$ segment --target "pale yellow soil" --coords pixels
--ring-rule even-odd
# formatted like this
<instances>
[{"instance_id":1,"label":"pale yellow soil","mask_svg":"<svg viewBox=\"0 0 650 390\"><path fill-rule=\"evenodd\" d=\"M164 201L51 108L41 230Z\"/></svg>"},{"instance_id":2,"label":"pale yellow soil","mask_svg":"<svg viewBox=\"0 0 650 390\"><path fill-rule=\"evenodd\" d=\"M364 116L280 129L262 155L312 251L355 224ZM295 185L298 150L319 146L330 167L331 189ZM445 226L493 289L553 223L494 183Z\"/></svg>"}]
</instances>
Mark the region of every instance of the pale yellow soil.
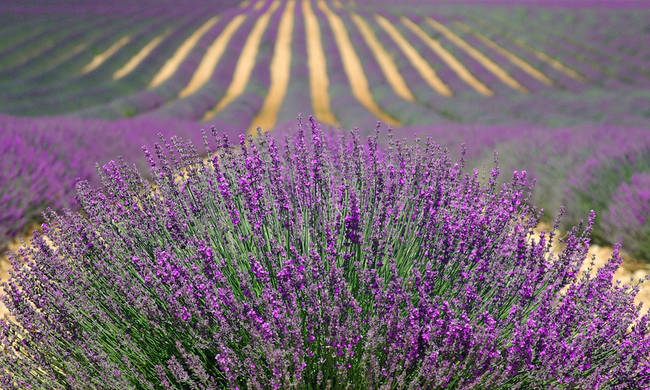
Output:
<instances>
[{"instance_id":1,"label":"pale yellow soil","mask_svg":"<svg viewBox=\"0 0 650 390\"><path fill-rule=\"evenodd\" d=\"M439 77L431 65L427 61L408 41L394 26L389 20L380 15L375 15L375 17L380 26L384 29L402 51L413 66L427 83L437 92L445 96L450 96L453 94L451 90Z\"/></svg>"},{"instance_id":2,"label":"pale yellow soil","mask_svg":"<svg viewBox=\"0 0 650 390\"><path fill-rule=\"evenodd\" d=\"M514 89L518 90L523 93L527 93L528 90L496 63L478 50L466 42L461 38L442 24L430 17L426 18L427 23L443 35L449 40L462 49L492 73L504 83Z\"/></svg>"},{"instance_id":3,"label":"pale yellow soil","mask_svg":"<svg viewBox=\"0 0 650 390\"><path fill-rule=\"evenodd\" d=\"M351 11L351 17L372 52L380 67L386 79L395 93L405 100L412 102L416 100L408 87L392 57L385 49L368 24L361 16Z\"/></svg>"},{"instance_id":4,"label":"pale yellow soil","mask_svg":"<svg viewBox=\"0 0 650 390\"><path fill-rule=\"evenodd\" d=\"M290 79L291 67L291 46L294 22L295 0L288 0L280 21L277 38L275 43L274 52L270 65L270 85L262 107L249 126L249 131L254 131L257 127L261 127L264 131L272 129L276 122L278 113L284 101Z\"/></svg>"},{"instance_id":5,"label":"pale yellow soil","mask_svg":"<svg viewBox=\"0 0 650 390\"><path fill-rule=\"evenodd\" d=\"M158 72L153 78L149 85L150 88L156 87L164 82L172 76L180 66L182 62L196 45L200 39L218 20L218 16L214 16L207 21L190 35L178 48L173 55L169 58Z\"/></svg>"},{"instance_id":6,"label":"pale yellow soil","mask_svg":"<svg viewBox=\"0 0 650 390\"><path fill-rule=\"evenodd\" d=\"M341 56L345 73L346 73L352 94L367 110L371 112L382 121L393 126L399 126L402 124L398 120L378 106L372 95L369 84L358 56L351 41L343 21L332 11L324 0L318 0L317 4L328 20Z\"/></svg>"},{"instance_id":7,"label":"pale yellow soil","mask_svg":"<svg viewBox=\"0 0 650 390\"><path fill-rule=\"evenodd\" d=\"M441 45L439 41L428 35L423 29L408 18L404 16L400 18L403 24L404 24L412 31L446 63L459 77L478 92L487 96L492 96L493 94L492 90L479 80L454 56Z\"/></svg>"},{"instance_id":8,"label":"pale yellow soil","mask_svg":"<svg viewBox=\"0 0 650 390\"><path fill-rule=\"evenodd\" d=\"M512 63L536 79L550 86L555 84L554 82L544 74L516 55L479 32L472 29L466 24L457 21L455 24L467 33L471 33L485 45L493 49L508 59Z\"/></svg>"},{"instance_id":9,"label":"pale yellow soil","mask_svg":"<svg viewBox=\"0 0 650 390\"><path fill-rule=\"evenodd\" d=\"M112 45L105 51L95 56L82 70L83 74L87 73L95 69L101 65L109 58L113 55L121 48L129 42L130 42L130 36L124 36L119 40Z\"/></svg>"},{"instance_id":10,"label":"pale yellow soil","mask_svg":"<svg viewBox=\"0 0 650 390\"><path fill-rule=\"evenodd\" d=\"M232 80L224 96L213 108L209 110L203 115L202 120L208 120L228 105L239 96L243 93L249 80L256 62L259 47L270 20L272 14L276 11L280 4L280 0L275 0L265 12L259 17L247 38L235 68Z\"/></svg>"},{"instance_id":11,"label":"pale yellow soil","mask_svg":"<svg viewBox=\"0 0 650 390\"><path fill-rule=\"evenodd\" d=\"M169 36L170 31L166 31L153 39L146 45L119 69L113 74L113 79L116 80L121 78L125 76L134 70L162 41L168 34Z\"/></svg>"},{"instance_id":12,"label":"pale yellow soil","mask_svg":"<svg viewBox=\"0 0 650 390\"><path fill-rule=\"evenodd\" d=\"M320 121L329 125L338 126L338 121L331 110L330 100L328 92L329 88L329 80L327 72L327 62L322 45L319 23L313 11L310 0L303 0L302 5L306 34L309 75L311 102L315 117Z\"/></svg>"},{"instance_id":13,"label":"pale yellow soil","mask_svg":"<svg viewBox=\"0 0 650 390\"><path fill-rule=\"evenodd\" d=\"M200 63L186 87L178 94L180 99L195 92L207 82L211 77L215 68L223 55L231 39L234 34L245 20L247 15L239 14L232 19L215 40L206 51Z\"/></svg>"}]
</instances>

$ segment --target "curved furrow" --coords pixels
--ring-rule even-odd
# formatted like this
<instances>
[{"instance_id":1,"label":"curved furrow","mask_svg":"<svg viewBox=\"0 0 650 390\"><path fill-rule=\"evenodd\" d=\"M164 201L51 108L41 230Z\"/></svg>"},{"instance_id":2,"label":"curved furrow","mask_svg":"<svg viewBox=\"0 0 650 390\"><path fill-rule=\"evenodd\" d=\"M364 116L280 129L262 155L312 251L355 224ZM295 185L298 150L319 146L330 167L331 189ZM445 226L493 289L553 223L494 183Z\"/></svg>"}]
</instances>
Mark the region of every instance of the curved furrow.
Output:
<instances>
[{"instance_id":1,"label":"curved furrow","mask_svg":"<svg viewBox=\"0 0 650 390\"><path fill-rule=\"evenodd\" d=\"M195 30L198 21L205 22L205 11L197 10L186 18L186 22L177 30L181 33L179 36L175 33L169 35L165 41L159 45L149 57L145 59L143 63L136 72L131 72L128 76L116 81L112 79L113 73L127 61L124 57L120 62L118 58L113 58L104 65L93 72L78 76L75 80L74 87L68 86L72 91L66 94L58 94L47 97L38 104L38 110L48 114L58 114L75 110L82 110L86 112L93 106L109 104L116 98L138 91L145 91L148 84L164 63L166 58L171 55L188 33ZM12 109L12 113L29 115L34 109L28 102L23 105ZM129 116L129 112L122 111L118 114L104 111L96 116ZM76 102L72 106L70 102Z\"/></svg>"},{"instance_id":2,"label":"curved furrow","mask_svg":"<svg viewBox=\"0 0 650 390\"><path fill-rule=\"evenodd\" d=\"M178 94L190 81L198 65L204 56L205 52L234 14L246 11L238 7L221 8L208 4L205 9L196 9L181 25L176 31L168 36L143 62L136 70L124 78L106 85L96 93L105 94L105 99L78 112L79 115L108 117L146 115L160 114L167 117L169 112L183 104L189 99L194 99L196 95L206 96L198 92L183 99L178 99ZM153 88L148 87L151 81L178 51L178 50L196 30L215 14L219 14L219 21L206 32L201 37L195 46L189 51L173 74L163 83ZM185 114L177 116L193 120L197 119L196 115L189 117ZM188 111L197 110L194 106Z\"/></svg>"},{"instance_id":3,"label":"curved furrow","mask_svg":"<svg viewBox=\"0 0 650 390\"><path fill-rule=\"evenodd\" d=\"M80 21L78 17L72 19L76 24L72 27L61 28L58 24L47 30L31 38L23 44L5 52L0 57L0 72L5 72L13 68L17 68L33 59L38 58L41 53L61 43L66 41L69 37L73 37L81 31L99 23L106 23L111 20L115 20L113 16L98 20L90 20L84 19Z\"/></svg>"},{"instance_id":4,"label":"curved furrow","mask_svg":"<svg viewBox=\"0 0 650 390\"><path fill-rule=\"evenodd\" d=\"M311 101L314 114L317 119L327 124L337 126L339 123L332 111L330 102L329 91L330 84L327 69L327 60L322 43L319 22L313 11L310 0L302 0L302 8L305 26L308 64L309 72L309 84Z\"/></svg>"},{"instance_id":5,"label":"curved furrow","mask_svg":"<svg viewBox=\"0 0 650 390\"><path fill-rule=\"evenodd\" d=\"M151 40L144 46L124 64L121 68L114 72L113 77L114 80L118 80L124 77L136 69L145 58L172 32L168 29Z\"/></svg>"},{"instance_id":6,"label":"curved furrow","mask_svg":"<svg viewBox=\"0 0 650 390\"><path fill-rule=\"evenodd\" d=\"M267 131L273 128L276 124L278 113L284 101L290 79L291 71L291 54L294 19L295 0L288 0L282 15L278 32L275 42L275 46L273 56L270 65L270 85L265 98L262 108L253 119L249 127L249 131L254 130L258 127Z\"/></svg>"},{"instance_id":7,"label":"curved furrow","mask_svg":"<svg viewBox=\"0 0 650 390\"><path fill-rule=\"evenodd\" d=\"M575 72L576 76L580 77L582 82L590 82L601 86L605 85L610 77L601 64L596 64L588 60L582 53L576 52L575 48L567 46L565 42L560 42L553 40L549 40L548 37L542 37L528 29L524 29L514 25L504 26L502 20L492 18L494 25L487 22L481 18L474 18L472 19L482 25L486 24L491 26L499 31L522 47L532 49L539 58L549 57L554 59L566 66L567 70L571 70ZM545 50L537 49L541 45Z\"/></svg>"},{"instance_id":8,"label":"curved furrow","mask_svg":"<svg viewBox=\"0 0 650 390\"><path fill-rule=\"evenodd\" d=\"M6 50L22 46L26 42L54 26L60 26L62 22L66 20L64 17L63 21L60 17L56 17L49 15L41 15L46 19L44 20L33 18L28 18L28 20L22 20L18 21L12 19L7 23L0 22L5 28L0 33L0 53L2 53Z\"/></svg>"},{"instance_id":9,"label":"curved furrow","mask_svg":"<svg viewBox=\"0 0 650 390\"><path fill-rule=\"evenodd\" d=\"M332 7L346 26L350 26L348 29L348 34L363 68L373 97L378 106L396 119L403 125L412 124L416 123L423 118L431 118L436 115L431 109L428 104L424 104L411 95L414 99L410 101L398 95L387 79L376 57L352 19L352 15L344 8ZM390 56L395 71L399 72L395 63ZM402 78L400 73L397 73L405 86L407 82ZM365 18L361 15L358 16L365 22ZM370 25L366 21L365 25L370 29ZM382 45L383 52L388 55ZM376 38L376 36L372 30L371 31Z\"/></svg>"},{"instance_id":10,"label":"curved furrow","mask_svg":"<svg viewBox=\"0 0 650 390\"><path fill-rule=\"evenodd\" d=\"M448 28L429 16L425 18L426 22L433 28L466 52L480 63L504 83L514 89L518 90L523 93L527 93L528 91L525 87L504 70L497 64L478 50L466 42L450 30Z\"/></svg>"},{"instance_id":11,"label":"curved furrow","mask_svg":"<svg viewBox=\"0 0 650 390\"><path fill-rule=\"evenodd\" d=\"M232 37L245 20L246 14L239 14L234 17L225 27L219 35L207 49L199 65L188 84L185 87L178 95L179 98L183 98L194 93L206 83L211 77L215 69L226 49Z\"/></svg>"},{"instance_id":12,"label":"curved furrow","mask_svg":"<svg viewBox=\"0 0 650 390\"><path fill-rule=\"evenodd\" d=\"M403 15L401 18L402 23L414 33L432 50L457 74L459 78L469 85L478 92L486 96L491 96L494 94L492 90L474 76L456 57L442 46L439 41L433 38L429 35L421 28L410 19Z\"/></svg>"},{"instance_id":13,"label":"curved furrow","mask_svg":"<svg viewBox=\"0 0 650 390\"><path fill-rule=\"evenodd\" d=\"M227 89L233 74L242 47L260 12L252 11L252 4L247 8L236 7L223 14L219 21L201 41L193 53L194 59L188 58L181 67L174 79L175 89L165 91L166 103L147 115L159 115L175 117L195 121L200 121L205 112L216 105ZM214 67L208 80L195 92L182 98L178 97L180 92L190 84L193 77L197 74L197 70L201 63L205 63L206 54L210 46L214 46L215 42L222 41L225 29L240 15L244 15L244 20L229 39L224 53Z\"/></svg>"},{"instance_id":14,"label":"curved furrow","mask_svg":"<svg viewBox=\"0 0 650 390\"><path fill-rule=\"evenodd\" d=\"M566 65L556 58L534 47L523 40L502 29L482 21L478 23L485 29L488 30L493 34L498 33L503 36L515 45L531 54L538 59L549 66L556 71L572 79L582 83L587 83L589 80L577 71Z\"/></svg>"},{"instance_id":15,"label":"curved furrow","mask_svg":"<svg viewBox=\"0 0 650 390\"><path fill-rule=\"evenodd\" d=\"M505 57L511 62L527 73L541 82L549 86L556 86L555 82L543 73L518 56L481 33L473 29L469 26L461 22L456 21L455 24L464 31L472 34L482 42L482 43L498 52Z\"/></svg>"},{"instance_id":16,"label":"curved furrow","mask_svg":"<svg viewBox=\"0 0 650 390\"><path fill-rule=\"evenodd\" d=\"M276 9L271 14L268 24L254 58L254 64L249 77L242 92L218 113L215 119L234 124L236 127L244 132L248 130L252 119L262 108L264 103L264 99L269 90L271 82L270 65L273 57L275 44L279 35L281 25L280 22L286 8L287 4L280 1ZM273 6L273 2L267 2L266 6L259 10L263 15ZM239 66L241 56L236 60ZM231 81L229 86L232 85L232 77L227 77ZM246 40L248 41L249 35Z\"/></svg>"},{"instance_id":17,"label":"curved furrow","mask_svg":"<svg viewBox=\"0 0 650 390\"><path fill-rule=\"evenodd\" d=\"M451 96L453 93L446 83L442 81L434 69L422 55L415 49L395 26L384 16L376 14L375 18L378 23L398 46L406 57L421 76L430 86L435 91L444 96Z\"/></svg>"},{"instance_id":18,"label":"curved furrow","mask_svg":"<svg viewBox=\"0 0 650 390\"><path fill-rule=\"evenodd\" d=\"M385 49L368 24L359 14L351 11L351 17L377 61L386 79L391 86L396 95L410 102L414 102L415 98L406 83L392 57Z\"/></svg>"},{"instance_id":19,"label":"curved furrow","mask_svg":"<svg viewBox=\"0 0 650 390\"><path fill-rule=\"evenodd\" d=\"M103 64L106 60L112 56L119 50L128 43L132 40L130 34L122 37L104 51L94 56L92 60L83 67L81 73L84 74L88 73L96 69Z\"/></svg>"},{"instance_id":20,"label":"curved furrow","mask_svg":"<svg viewBox=\"0 0 650 390\"><path fill-rule=\"evenodd\" d=\"M106 20L101 23L93 25L89 25L63 40L58 41L52 46L40 52L35 56L17 65L6 69L0 73L0 79L4 89L14 91L23 89L23 86L31 76L55 66L65 61L68 57L79 53L88 47L88 41L94 39L107 31L111 32L115 24L113 20Z\"/></svg>"},{"instance_id":21,"label":"curved furrow","mask_svg":"<svg viewBox=\"0 0 650 390\"><path fill-rule=\"evenodd\" d=\"M265 31L266 31L272 13L276 11L280 4L280 0L274 0L262 15L258 18L245 43L239 58L230 84L224 95L217 104L203 115L202 120L205 121L213 117L227 106L241 94L245 89L256 62L257 53Z\"/></svg>"},{"instance_id":22,"label":"curved furrow","mask_svg":"<svg viewBox=\"0 0 650 390\"><path fill-rule=\"evenodd\" d=\"M57 65L45 72L27 79L21 83L13 86L19 93L8 95L15 104L39 104L50 99L59 99L65 95L69 96L85 88L91 88L112 79L107 71L119 67L125 60L127 53L123 52L115 53L106 52L118 45L121 47L126 37L134 36L134 42L122 51L126 51L134 46L138 46L140 40L148 35L149 30L154 29L165 23L167 18L161 20L137 17L135 24L132 20L116 24L99 38L92 42L87 44L88 50L78 54ZM100 65L92 60L102 53L105 57ZM98 75L91 74L89 69L86 73L82 70L91 63L95 68L92 72ZM93 56L93 51L99 54Z\"/></svg>"},{"instance_id":23,"label":"curved furrow","mask_svg":"<svg viewBox=\"0 0 650 390\"><path fill-rule=\"evenodd\" d=\"M150 89L151 88L157 87L169 79L177 70L183 61L200 39L217 21L219 17L217 16L213 16L197 29L179 46L173 56L167 60L167 61L153 78L149 84Z\"/></svg>"},{"instance_id":24,"label":"curved furrow","mask_svg":"<svg viewBox=\"0 0 650 390\"><path fill-rule=\"evenodd\" d=\"M307 43L306 30L302 0L296 0L296 4L294 8L294 22L291 47L292 52L290 69L291 79L284 99L284 103L280 108L277 118L276 129L286 130L296 125L296 121L297 115L307 116L314 115L314 111L312 107L310 89L309 85L310 81L307 50Z\"/></svg>"},{"instance_id":25,"label":"curved furrow","mask_svg":"<svg viewBox=\"0 0 650 390\"><path fill-rule=\"evenodd\" d=\"M582 53L586 59L594 63L599 63L614 68L607 70L612 76L629 83L639 83L636 78L629 79L629 75L641 75L645 78L650 78L650 70L645 62L640 65L615 49L610 48L605 41L599 40L600 45L597 47L588 42L593 42L593 39L579 39L581 33L572 25L556 26L538 18L531 18L530 25L540 33L554 38L567 43ZM597 29L601 26L596 25L590 28Z\"/></svg>"},{"instance_id":26,"label":"curved furrow","mask_svg":"<svg viewBox=\"0 0 650 390\"><path fill-rule=\"evenodd\" d=\"M468 33L456 26L453 19L440 15L436 17L438 22L444 25L450 31L455 34L467 44L471 46L494 63L502 70L526 89L528 93L534 93L541 90L548 90L550 86L542 82L523 70L512 62L502 53L478 39L475 35ZM431 31L435 34L439 34L437 31ZM500 80L501 84L504 81ZM510 85L508 88L512 88Z\"/></svg>"},{"instance_id":27,"label":"curved furrow","mask_svg":"<svg viewBox=\"0 0 650 390\"><path fill-rule=\"evenodd\" d=\"M402 123L378 106L373 97L366 77L360 61L351 42L345 26L339 17L332 11L324 0L317 0L318 7L325 15L333 32L338 49L341 53L341 57L344 70L347 76L349 85L354 96L365 108L381 120L393 126L398 126Z\"/></svg>"},{"instance_id":28,"label":"curved furrow","mask_svg":"<svg viewBox=\"0 0 650 390\"><path fill-rule=\"evenodd\" d=\"M119 42L121 36L132 35L134 38L106 62L100 69L102 70L110 68L114 71L120 69L129 64L134 52L142 47L148 40L170 31L176 24L176 18L164 15L159 18L148 18L147 22L128 25L129 28L118 28L118 32L105 34L102 38L92 43L89 47L94 47L94 53L100 53ZM71 59L64 64L38 77L35 81L44 82L54 79L62 79L69 75L74 75L75 79L72 82L81 82L87 78L82 70L86 66L91 63L94 56L92 52L86 52Z\"/></svg>"}]
</instances>

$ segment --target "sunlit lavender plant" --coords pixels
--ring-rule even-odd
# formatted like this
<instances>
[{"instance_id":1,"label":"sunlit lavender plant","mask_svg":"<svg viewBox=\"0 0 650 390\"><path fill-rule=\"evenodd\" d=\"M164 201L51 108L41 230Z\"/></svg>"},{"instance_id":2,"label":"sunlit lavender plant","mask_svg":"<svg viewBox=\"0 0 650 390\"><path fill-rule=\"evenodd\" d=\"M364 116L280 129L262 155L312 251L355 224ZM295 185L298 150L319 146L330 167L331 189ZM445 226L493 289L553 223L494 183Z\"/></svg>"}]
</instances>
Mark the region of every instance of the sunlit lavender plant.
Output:
<instances>
[{"instance_id":1,"label":"sunlit lavender plant","mask_svg":"<svg viewBox=\"0 0 650 390\"><path fill-rule=\"evenodd\" d=\"M266 135L254 139L242 137L238 147L215 135L217 147L204 136L209 160L200 160L191 144L175 138L144 151L151 165L153 184L142 179L136 170L119 161L103 165L101 189L80 182L77 193L83 212L49 213L42 234L35 233L33 246L20 250L13 260L12 280L5 284L3 300L13 316L0 322L0 384L4 389L31 388L196 388L640 388L650 385L648 314L640 318L632 302L636 287L612 285L612 275L621 262L618 252L593 278L578 272L587 252L594 215L564 238L565 247L558 255L549 252L555 231L532 238L539 214L530 204L530 184L525 172L516 172L506 185L497 185L498 167L482 185L477 173L463 173L463 159L453 160L444 149L429 140L405 144L389 136L385 148L379 148L379 136L370 136L364 144L354 132L349 137L323 134L312 120L310 137L302 129L282 142Z\"/></svg>"}]
</instances>

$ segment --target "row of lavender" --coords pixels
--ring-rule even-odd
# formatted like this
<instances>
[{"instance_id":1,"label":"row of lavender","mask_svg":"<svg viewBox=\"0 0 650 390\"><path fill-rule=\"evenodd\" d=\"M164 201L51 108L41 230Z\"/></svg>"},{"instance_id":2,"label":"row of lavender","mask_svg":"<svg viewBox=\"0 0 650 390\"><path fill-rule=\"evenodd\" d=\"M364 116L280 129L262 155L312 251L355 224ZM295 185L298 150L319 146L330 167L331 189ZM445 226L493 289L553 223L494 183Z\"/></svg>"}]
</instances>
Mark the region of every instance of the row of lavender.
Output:
<instances>
[{"instance_id":1,"label":"row of lavender","mask_svg":"<svg viewBox=\"0 0 650 390\"><path fill-rule=\"evenodd\" d=\"M557 20L556 14L523 7L512 10L496 7L485 8L454 6L428 7L422 3L418 13L403 7L377 6L369 12L362 8L349 7L339 8L330 3L329 7L342 19L370 83L373 97L386 112L406 124L436 121L497 124L535 123L556 126L595 123L642 126L648 121L648 97L644 92L650 84L650 77L645 69L647 58L641 41L630 38L623 47L599 43L603 33L587 34L606 23L611 33L624 22L635 28L642 26L644 11L621 10L608 20L596 9L578 9L566 12L581 28L575 35L569 23L555 22L550 29L546 20ZM12 66L1 75L6 93L0 99L0 111L33 115L74 111L85 116L120 117L151 113L188 120L198 120L221 99L230 82L243 46L259 16L267 10L269 3L260 8L198 8L179 21L164 10L136 12L120 24L101 19L98 28L90 28L94 23L81 24L57 41L60 45L47 49L48 62L19 42L9 48L7 59ZM331 80L328 90L335 116L346 127L368 122L375 118L353 96L330 25L319 7L312 4L320 25L322 43L327 55L327 71ZM244 128L261 107L269 84L269 65L282 6L276 10L262 39L254 70L244 92L218 115L224 121L235 121ZM279 116L279 122L292 120L295 110L292 105L296 100L308 101L301 91L307 88L306 82L303 2L297 2L292 44L291 80L287 97ZM394 58L400 73L412 90L416 102L403 100L390 88L373 54L350 17L352 11L361 15L385 48ZM233 18L241 12L248 14L246 20L236 31L207 83L193 94L179 100L179 94L191 79L207 49ZM394 41L375 21L374 12L389 18L397 29L429 63L454 93L454 97L444 97L432 89ZM496 94L492 97L480 96L429 47L400 21L399 15L408 16L455 57L477 78ZM429 25L423 16L432 15L454 33L495 62L531 93L524 94L507 86L481 63ZM155 73L187 37L211 16L219 14L220 18L198 41L169 80L153 88L148 87ZM71 77L89 58L88 50L74 54L84 36L88 36L89 47L99 50L108 46L129 32L134 38L99 68L85 75ZM141 65L123 79L113 80L112 75L128 58L153 38L168 30L172 31ZM550 85L533 76L493 46L484 42L486 38L540 71L551 81ZM55 23L27 40L42 45L39 35L47 36L58 30ZM14 59L31 52L32 57L22 62ZM470 31L458 27L460 20Z\"/></svg>"},{"instance_id":2,"label":"row of lavender","mask_svg":"<svg viewBox=\"0 0 650 390\"><path fill-rule=\"evenodd\" d=\"M499 151L501 164L507 170L526 168L536 180L535 203L546 210L547 218L560 207L566 206L568 210L565 227L581 219L591 210L597 210L598 215L592 237L599 243L611 244L616 241L623 241L625 250L641 259L650 260L650 131L645 128L636 129L632 128L579 126L571 128L497 127L473 126L460 127L438 126L421 126L408 131L415 137L431 137L439 142L452 146L464 142L468 143L472 164L479 166L491 160L493 151Z\"/></svg>"},{"instance_id":3,"label":"row of lavender","mask_svg":"<svg viewBox=\"0 0 650 390\"><path fill-rule=\"evenodd\" d=\"M181 135L198 143L201 139L198 124L173 120L140 119L109 121L63 117L27 118L0 116L0 202L3 206L0 210L0 249L11 238L20 233L33 222L41 220L41 214L46 208L61 209L78 207L75 197L75 183L79 180L98 181L95 165L122 156L128 161L142 165L141 146L155 141L157 132L164 135ZM222 131L228 131L227 124L218 124Z\"/></svg>"},{"instance_id":4,"label":"row of lavender","mask_svg":"<svg viewBox=\"0 0 650 390\"><path fill-rule=\"evenodd\" d=\"M141 389L427 388L467 389L554 388L634 389L650 387L650 312L642 316L632 300L640 287L635 283L612 286L613 276L623 261L617 250L596 275L578 272L587 259L594 214L563 237L566 245L558 254L551 251L559 223L536 239L532 236L540 214L531 204L530 179L526 171L517 171L501 186L498 165L484 175L464 171L464 158L454 159L440 145L427 141L414 144L391 137L325 134L312 121L310 133L301 124L289 139L241 137L237 146L217 134L206 139L204 151L213 158L202 160L192 145L174 137L146 150L153 184L127 164L111 161L102 166L101 187L79 182L77 188L83 213L49 213L42 233L36 232L31 247L21 249L13 259L12 279L3 284L0 299L13 315L0 321L0 385L7 390L30 388L67 389Z\"/></svg>"}]
</instances>

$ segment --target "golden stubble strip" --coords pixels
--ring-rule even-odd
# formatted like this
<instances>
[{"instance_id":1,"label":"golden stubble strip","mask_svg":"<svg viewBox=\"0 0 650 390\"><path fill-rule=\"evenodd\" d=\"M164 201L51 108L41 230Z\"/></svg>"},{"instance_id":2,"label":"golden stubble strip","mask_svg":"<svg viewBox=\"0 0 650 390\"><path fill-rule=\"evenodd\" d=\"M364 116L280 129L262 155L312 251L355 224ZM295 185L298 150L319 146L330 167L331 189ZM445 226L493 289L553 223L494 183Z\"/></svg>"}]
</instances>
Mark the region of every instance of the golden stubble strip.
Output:
<instances>
[{"instance_id":1,"label":"golden stubble strip","mask_svg":"<svg viewBox=\"0 0 650 390\"><path fill-rule=\"evenodd\" d=\"M121 78L125 76L134 70L155 48L162 42L164 38L168 36L170 32L166 31L159 35L153 39L119 69L113 74L113 79L116 80Z\"/></svg>"},{"instance_id":2,"label":"golden stubble strip","mask_svg":"<svg viewBox=\"0 0 650 390\"><path fill-rule=\"evenodd\" d=\"M311 0L303 0L302 5L306 34L306 39L308 62L311 101L314 114L318 120L329 125L338 126L338 122L331 110L328 91L329 85L329 80L327 72L327 62L322 45L319 24L317 19L311 7Z\"/></svg>"},{"instance_id":3,"label":"golden stubble strip","mask_svg":"<svg viewBox=\"0 0 650 390\"><path fill-rule=\"evenodd\" d=\"M472 34L484 44L505 57L514 64L534 78L552 87L555 83L550 78L529 64L521 58L474 29L463 23L456 20L455 24L464 31Z\"/></svg>"},{"instance_id":4,"label":"golden stubble strip","mask_svg":"<svg viewBox=\"0 0 650 390\"><path fill-rule=\"evenodd\" d=\"M473 88L478 92L486 96L493 96L493 91L478 79L454 56L442 46L438 40L434 39L430 36L421 28L410 19L402 15L401 21L441 58L462 80Z\"/></svg>"},{"instance_id":5,"label":"golden stubble strip","mask_svg":"<svg viewBox=\"0 0 650 390\"><path fill-rule=\"evenodd\" d=\"M259 126L264 130L269 130L274 126L277 120L277 115L284 100L287 90L290 78L291 64L291 46L294 23L295 0L288 0L287 4L282 15L275 44L273 57L270 66L270 85L262 107L251 123L249 130L253 130Z\"/></svg>"},{"instance_id":6,"label":"golden stubble strip","mask_svg":"<svg viewBox=\"0 0 650 390\"><path fill-rule=\"evenodd\" d=\"M393 40L406 56L409 61L427 83L437 92L445 96L450 96L453 94L451 90L438 76L435 71L430 65L394 26L391 22L384 17L377 14L375 18L379 24Z\"/></svg>"},{"instance_id":7,"label":"golden stubble strip","mask_svg":"<svg viewBox=\"0 0 650 390\"><path fill-rule=\"evenodd\" d=\"M426 19L427 23L443 35L448 39L466 52L477 61L483 65L486 69L492 73L504 83L514 89L518 90L523 93L527 93L528 90L497 64L478 50L466 42L446 27L432 18L428 16Z\"/></svg>"},{"instance_id":8,"label":"golden stubble strip","mask_svg":"<svg viewBox=\"0 0 650 390\"><path fill-rule=\"evenodd\" d=\"M179 94L180 99L195 92L209 80L213 73L215 68L226 49L229 42L234 34L247 17L243 14L238 14L231 20L207 50L203 57L192 78L183 90Z\"/></svg>"},{"instance_id":9,"label":"golden stubble strip","mask_svg":"<svg viewBox=\"0 0 650 390\"><path fill-rule=\"evenodd\" d=\"M381 120L394 126L402 125L399 121L381 109L374 100L370 89L369 84L360 61L355 51L343 22L333 11L331 11L324 0L318 0L318 6L325 14L332 30L339 50L341 54L344 70L346 74L353 94L360 103Z\"/></svg>"},{"instance_id":10,"label":"golden stubble strip","mask_svg":"<svg viewBox=\"0 0 650 390\"><path fill-rule=\"evenodd\" d=\"M251 1L249 0L245 0L240 3L240 8L245 8L249 6Z\"/></svg>"},{"instance_id":11,"label":"golden stubble strip","mask_svg":"<svg viewBox=\"0 0 650 390\"><path fill-rule=\"evenodd\" d=\"M149 85L150 88L156 87L164 82L173 75L190 52L198 42L201 37L217 22L219 16L214 16L207 21L187 38L178 48L172 56L163 66L153 78Z\"/></svg>"},{"instance_id":12,"label":"golden stubble strip","mask_svg":"<svg viewBox=\"0 0 650 390\"><path fill-rule=\"evenodd\" d=\"M379 41L372 29L362 17L356 13L352 12L350 14L353 21L371 50L389 84L397 95L406 100L412 102L416 100L408 87L392 57L385 49Z\"/></svg>"},{"instance_id":13,"label":"golden stubble strip","mask_svg":"<svg viewBox=\"0 0 650 390\"><path fill-rule=\"evenodd\" d=\"M97 55L82 69L82 73L85 74L95 69L105 62L109 58L130 41L130 36L125 36L116 42L103 52Z\"/></svg>"},{"instance_id":14,"label":"golden stubble strip","mask_svg":"<svg viewBox=\"0 0 650 390\"><path fill-rule=\"evenodd\" d=\"M239 96L244 91L249 80L256 61L256 59L260 44L269 22L272 13L276 11L280 4L280 0L274 0L267 10L258 18L245 43L235 68L232 80L222 99L211 109L206 112L202 118L204 121L209 119L224 108Z\"/></svg>"}]
</instances>

